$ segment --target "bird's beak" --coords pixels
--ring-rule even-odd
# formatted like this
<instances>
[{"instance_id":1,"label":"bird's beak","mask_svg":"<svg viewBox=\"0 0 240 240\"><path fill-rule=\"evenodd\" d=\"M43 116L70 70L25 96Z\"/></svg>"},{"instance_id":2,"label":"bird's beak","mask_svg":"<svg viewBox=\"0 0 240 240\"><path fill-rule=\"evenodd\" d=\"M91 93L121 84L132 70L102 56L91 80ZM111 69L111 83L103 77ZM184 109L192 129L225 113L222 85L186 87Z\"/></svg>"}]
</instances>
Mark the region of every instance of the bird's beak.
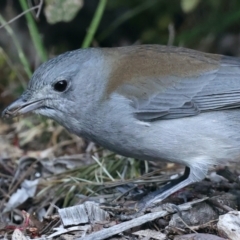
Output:
<instances>
[{"instance_id":1,"label":"bird's beak","mask_svg":"<svg viewBox=\"0 0 240 240\"><path fill-rule=\"evenodd\" d=\"M43 99L37 100L27 100L22 96L24 96L23 94L20 98L15 101L5 109L2 113L2 117L8 118L9 117L14 117L28 113L33 111L39 108L44 106L44 101Z\"/></svg>"}]
</instances>

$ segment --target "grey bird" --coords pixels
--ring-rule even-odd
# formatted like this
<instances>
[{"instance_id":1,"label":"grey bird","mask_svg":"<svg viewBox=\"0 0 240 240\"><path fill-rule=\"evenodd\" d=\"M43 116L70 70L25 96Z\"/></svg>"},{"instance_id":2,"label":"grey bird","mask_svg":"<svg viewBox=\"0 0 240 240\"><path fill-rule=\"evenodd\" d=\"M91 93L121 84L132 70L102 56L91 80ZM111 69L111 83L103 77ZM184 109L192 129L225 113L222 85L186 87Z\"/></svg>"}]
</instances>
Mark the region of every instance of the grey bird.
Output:
<instances>
[{"instance_id":1,"label":"grey bird","mask_svg":"<svg viewBox=\"0 0 240 240\"><path fill-rule=\"evenodd\" d=\"M239 161L240 150L240 58L204 53L189 49L156 45L141 45L135 46L112 48L93 48L76 50L62 54L42 64L35 72L22 96L3 111L2 116L7 117L12 117L31 112L43 115L55 120L69 131L77 135L93 141L106 148L127 157L153 161L167 161L182 164L186 166L184 175L177 180L168 184L151 199L148 204L159 202L175 192L188 185L201 180L206 176L209 168L219 164L225 164L229 161Z\"/></svg>"}]
</instances>

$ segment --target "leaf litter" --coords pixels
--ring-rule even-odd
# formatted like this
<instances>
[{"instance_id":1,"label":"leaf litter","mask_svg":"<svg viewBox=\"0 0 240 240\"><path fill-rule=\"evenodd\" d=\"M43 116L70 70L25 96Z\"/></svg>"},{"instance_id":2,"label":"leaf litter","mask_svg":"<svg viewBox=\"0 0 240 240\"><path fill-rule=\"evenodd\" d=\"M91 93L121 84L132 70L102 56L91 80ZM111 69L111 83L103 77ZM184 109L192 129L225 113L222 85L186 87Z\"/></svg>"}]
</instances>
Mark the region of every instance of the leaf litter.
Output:
<instances>
[{"instance_id":1,"label":"leaf litter","mask_svg":"<svg viewBox=\"0 0 240 240\"><path fill-rule=\"evenodd\" d=\"M155 163L128 159L105 150L91 142L89 142L70 134L51 120L26 118L8 123L0 122L0 179L1 183L0 194L0 238L5 239L31 239L35 238L44 239L60 238L75 239L174 239L178 236L186 236L190 234L201 234L202 239L208 239L209 235L222 237L217 228L218 216L232 210L238 209L238 196L239 192L238 175L238 169L232 174L228 174L228 170L221 169L221 177L216 174L210 175L209 179L184 189L165 200L163 205L156 206L142 211L137 203L147 194L171 179L171 176L177 177L184 170L173 164ZM169 207L163 208L167 204L174 204L175 208L171 212Z\"/></svg>"}]
</instances>

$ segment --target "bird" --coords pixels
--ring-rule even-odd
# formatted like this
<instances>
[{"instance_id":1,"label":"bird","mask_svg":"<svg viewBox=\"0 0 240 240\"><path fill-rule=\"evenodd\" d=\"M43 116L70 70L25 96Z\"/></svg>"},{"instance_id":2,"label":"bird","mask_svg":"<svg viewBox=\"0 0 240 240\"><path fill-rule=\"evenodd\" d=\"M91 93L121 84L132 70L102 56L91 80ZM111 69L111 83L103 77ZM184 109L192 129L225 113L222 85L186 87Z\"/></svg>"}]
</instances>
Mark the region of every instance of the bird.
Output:
<instances>
[{"instance_id":1,"label":"bird","mask_svg":"<svg viewBox=\"0 0 240 240\"><path fill-rule=\"evenodd\" d=\"M1 113L3 117L14 117L31 112L49 117L63 126L70 132L84 138L92 141L120 155L142 160L170 162L185 165L185 170L182 176L167 184L154 195L146 204L155 204L161 202L172 194L193 183L203 180L206 176L209 169L217 166L239 161L240 149L240 58L202 52L195 50L179 47L148 44L109 48L91 48L69 51L51 59L39 66L32 76L24 93Z\"/></svg>"}]
</instances>

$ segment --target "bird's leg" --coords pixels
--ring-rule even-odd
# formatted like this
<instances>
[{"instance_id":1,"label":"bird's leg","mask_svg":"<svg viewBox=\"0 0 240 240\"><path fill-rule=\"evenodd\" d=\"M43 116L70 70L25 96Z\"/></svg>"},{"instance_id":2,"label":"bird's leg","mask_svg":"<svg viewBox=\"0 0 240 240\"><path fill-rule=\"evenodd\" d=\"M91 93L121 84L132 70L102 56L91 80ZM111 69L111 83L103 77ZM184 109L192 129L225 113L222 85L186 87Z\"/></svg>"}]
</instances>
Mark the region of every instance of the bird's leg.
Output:
<instances>
[{"instance_id":1,"label":"bird's leg","mask_svg":"<svg viewBox=\"0 0 240 240\"><path fill-rule=\"evenodd\" d=\"M176 179L173 180L158 190L148 195L141 200L140 205L141 206L145 205L144 208L145 208L151 205L158 203L162 201L172 194L189 185L195 182L201 181L205 177L207 173L207 169L203 165L201 168L198 166L192 166L190 167L186 167L184 173L180 178Z\"/></svg>"}]
</instances>

